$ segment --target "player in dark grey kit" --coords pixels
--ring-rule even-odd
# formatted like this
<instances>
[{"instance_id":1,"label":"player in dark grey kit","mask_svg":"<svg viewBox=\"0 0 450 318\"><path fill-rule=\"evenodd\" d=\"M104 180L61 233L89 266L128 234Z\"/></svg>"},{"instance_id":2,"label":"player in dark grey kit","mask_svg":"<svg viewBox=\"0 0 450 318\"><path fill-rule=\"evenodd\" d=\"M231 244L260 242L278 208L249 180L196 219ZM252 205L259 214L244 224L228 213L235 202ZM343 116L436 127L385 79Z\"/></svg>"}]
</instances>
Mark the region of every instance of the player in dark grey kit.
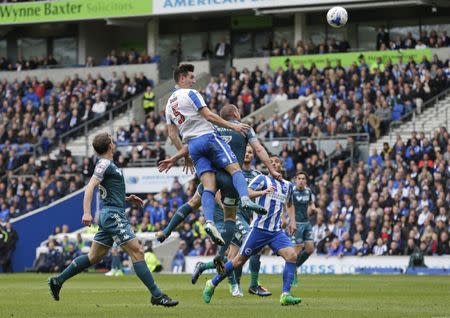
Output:
<instances>
[{"instance_id":1,"label":"player in dark grey kit","mask_svg":"<svg viewBox=\"0 0 450 318\"><path fill-rule=\"evenodd\" d=\"M98 186L103 204L99 219L99 229L94 238L89 254L77 257L61 274L55 277L49 278L48 282L53 298L58 302L60 290L64 282L100 261L106 255L114 243L122 247L124 251L128 253L132 260L135 272L151 293L151 304L168 307L175 306L179 303L162 293L154 281L144 259L143 251L125 215L125 202L131 202L141 207L143 202L140 198L134 195L126 197L125 184L122 172L113 162L113 155L116 146L111 136L106 133L100 133L94 137L93 146L97 154L101 157L97 163L93 175L85 189L82 223L89 227L92 221L91 206L94 189Z\"/></svg>"},{"instance_id":2,"label":"player in dark grey kit","mask_svg":"<svg viewBox=\"0 0 450 318\"><path fill-rule=\"evenodd\" d=\"M308 213L308 209L311 208L311 210L316 211L317 209L314 203L314 195L311 189L307 186L308 174L302 171L297 173L295 181L295 185L292 196L295 209L297 231L291 238L296 250L298 256L296 264L298 268L305 262L314 251L314 244L312 234L312 228ZM297 286L298 282L297 275L295 275L293 286Z\"/></svg>"}]
</instances>

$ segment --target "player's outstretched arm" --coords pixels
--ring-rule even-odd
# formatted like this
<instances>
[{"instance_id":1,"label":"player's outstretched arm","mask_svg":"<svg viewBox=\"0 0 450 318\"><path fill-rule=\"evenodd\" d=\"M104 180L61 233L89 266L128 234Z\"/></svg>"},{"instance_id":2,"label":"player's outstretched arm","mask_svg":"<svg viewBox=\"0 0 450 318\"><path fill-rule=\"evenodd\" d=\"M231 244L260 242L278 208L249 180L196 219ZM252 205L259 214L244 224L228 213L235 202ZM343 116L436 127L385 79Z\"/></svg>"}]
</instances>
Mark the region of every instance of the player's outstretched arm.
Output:
<instances>
[{"instance_id":1,"label":"player's outstretched arm","mask_svg":"<svg viewBox=\"0 0 450 318\"><path fill-rule=\"evenodd\" d=\"M212 112L211 111L208 107L202 107L199 111L202 116L210 122L216 125L224 128L231 129L243 134L247 132L250 128L250 126L246 124L242 123L232 123L228 121L225 120L216 114Z\"/></svg>"},{"instance_id":2,"label":"player's outstretched arm","mask_svg":"<svg viewBox=\"0 0 450 318\"><path fill-rule=\"evenodd\" d=\"M267 188L262 190L253 190L252 188L248 188L249 194L249 198L251 199L266 195L272 192L274 192L274 188L271 186Z\"/></svg>"},{"instance_id":3,"label":"player's outstretched arm","mask_svg":"<svg viewBox=\"0 0 450 318\"><path fill-rule=\"evenodd\" d=\"M126 197L125 201L136 205L139 207L142 207L144 205L144 201L136 195L133 194L127 197Z\"/></svg>"},{"instance_id":4,"label":"player's outstretched arm","mask_svg":"<svg viewBox=\"0 0 450 318\"><path fill-rule=\"evenodd\" d=\"M282 179L282 175L274 169L273 165L271 164L269 156L267 152L263 146L261 145L260 141L255 138L250 144L253 149L258 157L261 161L268 169L269 173L277 180L281 180Z\"/></svg>"},{"instance_id":5,"label":"player's outstretched arm","mask_svg":"<svg viewBox=\"0 0 450 318\"><path fill-rule=\"evenodd\" d=\"M179 150L183 147L183 144L179 136L178 128L175 125L171 124L167 124L168 130L168 135L170 139L178 151Z\"/></svg>"},{"instance_id":6,"label":"player's outstretched arm","mask_svg":"<svg viewBox=\"0 0 450 318\"><path fill-rule=\"evenodd\" d=\"M86 187L84 195L83 204L83 210L82 223L87 226L90 226L92 222L92 218L91 207L94 189L99 185L101 181L94 176L90 178L90 180Z\"/></svg>"},{"instance_id":7,"label":"player's outstretched arm","mask_svg":"<svg viewBox=\"0 0 450 318\"><path fill-rule=\"evenodd\" d=\"M158 168L159 172L165 172L167 173L176 162L183 157L188 158L188 154L189 154L187 145L183 145L181 149L179 149L175 155L171 157L161 161L158 164Z\"/></svg>"},{"instance_id":8,"label":"player's outstretched arm","mask_svg":"<svg viewBox=\"0 0 450 318\"><path fill-rule=\"evenodd\" d=\"M288 202L286 205L286 210L289 217L290 223L289 221L288 230L289 234L292 235L296 232L297 228L296 229L296 224L295 209L293 204L291 203L293 202Z\"/></svg>"}]
</instances>

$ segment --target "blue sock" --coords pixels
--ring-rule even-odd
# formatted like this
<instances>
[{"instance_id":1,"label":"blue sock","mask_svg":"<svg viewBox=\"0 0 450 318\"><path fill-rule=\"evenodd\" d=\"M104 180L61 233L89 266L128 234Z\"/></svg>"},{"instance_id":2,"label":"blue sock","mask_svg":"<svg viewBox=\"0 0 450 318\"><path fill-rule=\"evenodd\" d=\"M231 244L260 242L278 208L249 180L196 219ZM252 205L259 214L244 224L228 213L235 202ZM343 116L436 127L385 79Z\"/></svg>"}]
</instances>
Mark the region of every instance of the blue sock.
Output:
<instances>
[{"instance_id":1,"label":"blue sock","mask_svg":"<svg viewBox=\"0 0 450 318\"><path fill-rule=\"evenodd\" d=\"M147 265L145 261L140 261L133 263L133 265L134 269L136 273L136 274L148 289L154 297L158 298L161 297L162 293L159 289L154 280L149 269L148 269Z\"/></svg>"},{"instance_id":2,"label":"blue sock","mask_svg":"<svg viewBox=\"0 0 450 318\"><path fill-rule=\"evenodd\" d=\"M226 220L224 223L224 227L222 232L221 233L223 240L224 238L225 244L220 248L219 252L219 255L223 257L231 242L235 233L235 228L236 222L233 220Z\"/></svg>"},{"instance_id":3,"label":"blue sock","mask_svg":"<svg viewBox=\"0 0 450 318\"><path fill-rule=\"evenodd\" d=\"M225 263L225 275L217 274L212 280L213 285L216 286L223 280L228 276L230 276L233 272L234 269L231 261L227 261L229 262Z\"/></svg>"},{"instance_id":4,"label":"blue sock","mask_svg":"<svg viewBox=\"0 0 450 318\"><path fill-rule=\"evenodd\" d=\"M66 280L67 280L76 275L80 273L91 266L92 265L89 260L88 255L81 255L73 260L71 264L61 273L56 277L56 279L61 286Z\"/></svg>"},{"instance_id":5,"label":"blue sock","mask_svg":"<svg viewBox=\"0 0 450 318\"><path fill-rule=\"evenodd\" d=\"M250 287L256 287L258 284L258 279L261 262L260 264L260 254L255 254L250 257L249 267L251 274L251 278Z\"/></svg>"},{"instance_id":6,"label":"blue sock","mask_svg":"<svg viewBox=\"0 0 450 318\"><path fill-rule=\"evenodd\" d=\"M206 221L213 221L214 217L215 205L215 194L210 190L205 189L203 192L201 199L201 202L203 209L204 214Z\"/></svg>"},{"instance_id":7,"label":"blue sock","mask_svg":"<svg viewBox=\"0 0 450 318\"><path fill-rule=\"evenodd\" d=\"M283 273L283 281L282 292L285 293L289 293L291 288L292 282L293 282L296 270L296 263L287 262L286 261L285 266Z\"/></svg>"},{"instance_id":8,"label":"blue sock","mask_svg":"<svg viewBox=\"0 0 450 318\"><path fill-rule=\"evenodd\" d=\"M241 170L237 171L232 175L233 184L241 199L244 197L248 197L249 196L248 191L248 185L243 174Z\"/></svg>"},{"instance_id":9,"label":"blue sock","mask_svg":"<svg viewBox=\"0 0 450 318\"><path fill-rule=\"evenodd\" d=\"M212 283L215 287L216 286L228 276L225 275L218 274L212 279Z\"/></svg>"},{"instance_id":10,"label":"blue sock","mask_svg":"<svg viewBox=\"0 0 450 318\"><path fill-rule=\"evenodd\" d=\"M302 251L298 257L297 258L296 266L299 267L309 258L310 254L305 251Z\"/></svg>"}]
</instances>

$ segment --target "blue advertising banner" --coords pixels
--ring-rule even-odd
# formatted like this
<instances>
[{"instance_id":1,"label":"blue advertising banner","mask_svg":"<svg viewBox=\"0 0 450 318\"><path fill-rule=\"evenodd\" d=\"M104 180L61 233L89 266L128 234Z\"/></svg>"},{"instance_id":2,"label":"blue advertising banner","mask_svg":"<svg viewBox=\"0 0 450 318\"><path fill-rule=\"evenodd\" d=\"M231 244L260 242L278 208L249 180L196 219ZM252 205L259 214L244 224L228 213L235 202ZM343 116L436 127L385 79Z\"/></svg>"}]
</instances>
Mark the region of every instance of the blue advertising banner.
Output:
<instances>
[{"instance_id":1,"label":"blue advertising banner","mask_svg":"<svg viewBox=\"0 0 450 318\"><path fill-rule=\"evenodd\" d=\"M84 190L82 189L74 193L45 207L18 218L11 221L13 228L18 232L18 240L12 260L13 269L16 273L24 271L26 267L31 267L36 257L36 248L53 233L56 226L61 226L65 224L69 226L70 231L74 231L83 227L81 220L83 210L82 206L83 202ZM92 208L93 214L95 213L96 201L96 195L94 195Z\"/></svg>"}]
</instances>

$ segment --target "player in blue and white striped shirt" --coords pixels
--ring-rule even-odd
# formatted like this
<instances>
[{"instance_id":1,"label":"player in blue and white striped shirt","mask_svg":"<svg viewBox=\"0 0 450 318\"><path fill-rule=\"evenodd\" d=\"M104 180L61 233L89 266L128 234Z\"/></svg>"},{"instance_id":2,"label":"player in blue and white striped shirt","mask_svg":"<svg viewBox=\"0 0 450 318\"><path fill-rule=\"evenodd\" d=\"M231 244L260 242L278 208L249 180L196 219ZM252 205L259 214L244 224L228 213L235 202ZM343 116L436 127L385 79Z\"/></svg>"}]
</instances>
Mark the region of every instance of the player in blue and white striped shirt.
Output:
<instances>
[{"instance_id":1,"label":"player in blue and white striped shirt","mask_svg":"<svg viewBox=\"0 0 450 318\"><path fill-rule=\"evenodd\" d=\"M295 220L295 211L292 202L292 184L284 179L279 181L270 176L259 175L250 182L249 189L250 198L259 198L255 201L265 208L269 212L265 215L254 214L250 232L245 239L241 247L239 254L233 260L229 261L223 266L217 266L218 273L212 280L207 281L203 294L203 298L206 303L210 302L216 286L227 276L232 274L233 270L241 266L248 260L250 256L259 252L265 245L269 245L276 254L281 256L286 260L283 276L283 282L282 293L280 299L281 305L294 305L301 302L301 298L290 295L290 288L295 275L297 254L289 237L282 228L282 224L283 214L286 209L291 220ZM277 156L271 156L271 163L276 171L281 172L281 159ZM296 231L296 222L290 222L288 230L291 235Z\"/></svg>"}]
</instances>

